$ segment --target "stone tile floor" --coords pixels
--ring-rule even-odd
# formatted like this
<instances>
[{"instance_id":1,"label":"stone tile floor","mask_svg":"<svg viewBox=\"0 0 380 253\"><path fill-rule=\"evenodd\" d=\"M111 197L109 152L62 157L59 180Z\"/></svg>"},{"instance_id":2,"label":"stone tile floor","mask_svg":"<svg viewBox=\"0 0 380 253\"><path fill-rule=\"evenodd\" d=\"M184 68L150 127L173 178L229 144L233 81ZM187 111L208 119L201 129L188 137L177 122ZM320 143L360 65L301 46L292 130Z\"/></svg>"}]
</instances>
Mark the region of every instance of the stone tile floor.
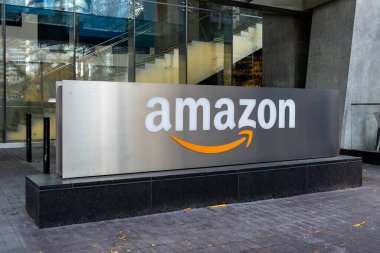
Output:
<instances>
[{"instance_id":1,"label":"stone tile floor","mask_svg":"<svg viewBox=\"0 0 380 253\"><path fill-rule=\"evenodd\" d=\"M88 252L196 252L380 252L380 166L364 165L363 172L363 188L305 195L287 198L189 210L116 220L44 229L38 229L26 213L24 206L24 176L42 171L41 150L36 148L34 152L34 163L25 162L25 149L0 149L0 252L32 252L36 253L73 252L83 253Z\"/></svg>"}]
</instances>

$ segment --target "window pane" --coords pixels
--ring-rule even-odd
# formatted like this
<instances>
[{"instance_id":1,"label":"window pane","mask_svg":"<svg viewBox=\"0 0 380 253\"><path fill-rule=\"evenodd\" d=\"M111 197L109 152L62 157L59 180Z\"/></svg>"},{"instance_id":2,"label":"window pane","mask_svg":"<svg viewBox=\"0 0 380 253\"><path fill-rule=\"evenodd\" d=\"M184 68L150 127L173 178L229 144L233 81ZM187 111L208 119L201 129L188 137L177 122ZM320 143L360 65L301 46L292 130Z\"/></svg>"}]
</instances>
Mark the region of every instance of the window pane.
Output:
<instances>
[{"instance_id":1,"label":"window pane","mask_svg":"<svg viewBox=\"0 0 380 253\"><path fill-rule=\"evenodd\" d=\"M0 143L3 142L3 137L5 128L4 123L4 109L3 105L4 101L4 68L3 70L4 64L3 44L2 32L2 28L0 28L0 33L1 38L0 43ZM2 20L2 9L3 5L1 3L0 5L0 20Z\"/></svg>"},{"instance_id":2,"label":"window pane","mask_svg":"<svg viewBox=\"0 0 380 253\"><path fill-rule=\"evenodd\" d=\"M177 6L171 5L143 2L143 9L136 19L135 29L136 75L136 82L155 83L185 83L185 62L186 56L184 51L185 41L185 9Z\"/></svg>"},{"instance_id":3,"label":"window pane","mask_svg":"<svg viewBox=\"0 0 380 253\"><path fill-rule=\"evenodd\" d=\"M98 16L91 14L79 14L77 29L79 33L78 41L76 51L76 79L81 80L112 81L128 81L127 71L128 61L128 18L117 17L115 12L115 16ZM118 5L121 8L119 3L114 3L115 9ZM126 2L123 2L124 6L128 6Z\"/></svg>"},{"instance_id":4,"label":"window pane","mask_svg":"<svg viewBox=\"0 0 380 253\"><path fill-rule=\"evenodd\" d=\"M188 44L187 48L188 52L187 66L188 76L188 83L193 84L224 85L224 78L224 64L226 59L224 37L225 39L225 29L229 29L225 24L225 22L229 17L223 6L219 5L193 1L188 16Z\"/></svg>"},{"instance_id":5,"label":"window pane","mask_svg":"<svg viewBox=\"0 0 380 253\"><path fill-rule=\"evenodd\" d=\"M262 83L262 18L252 10L250 10L239 8L234 8L234 18L233 22L234 26L233 31L234 34L233 39L233 58L234 68L233 75L234 85L239 86L253 86L260 87Z\"/></svg>"},{"instance_id":6,"label":"window pane","mask_svg":"<svg viewBox=\"0 0 380 253\"><path fill-rule=\"evenodd\" d=\"M43 136L43 116L51 116L51 138L55 139L55 104L51 103L55 97L55 85L58 80L72 79L72 75L73 47L71 41L73 41L72 30L72 13L68 12L36 8L31 8L19 6L7 5L6 12L7 25L6 30L6 40L7 70L6 74L7 90L7 137L8 141L21 141L25 140L25 113L32 113L32 136L33 140L40 140Z\"/></svg>"}]
</instances>

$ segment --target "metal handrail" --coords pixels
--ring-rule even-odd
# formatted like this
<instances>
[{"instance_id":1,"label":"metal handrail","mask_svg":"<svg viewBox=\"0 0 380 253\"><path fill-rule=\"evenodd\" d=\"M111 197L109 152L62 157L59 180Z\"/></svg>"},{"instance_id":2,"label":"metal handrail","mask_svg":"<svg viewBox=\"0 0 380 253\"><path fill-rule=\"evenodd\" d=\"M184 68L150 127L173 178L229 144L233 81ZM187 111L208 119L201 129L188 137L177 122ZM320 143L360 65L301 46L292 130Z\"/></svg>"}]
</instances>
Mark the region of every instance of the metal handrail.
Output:
<instances>
[{"instance_id":1,"label":"metal handrail","mask_svg":"<svg viewBox=\"0 0 380 253\"><path fill-rule=\"evenodd\" d=\"M36 103L25 105L7 105L7 108L22 108L39 109L55 109L55 107L53 103L43 103L43 105L34 105L37 104L41 104L41 102L34 102ZM3 107L1 106L0 106L1 109Z\"/></svg>"},{"instance_id":2,"label":"metal handrail","mask_svg":"<svg viewBox=\"0 0 380 253\"><path fill-rule=\"evenodd\" d=\"M77 62L82 61L101 52L113 47L126 41L128 41L128 35L127 37L114 42L95 51L91 51L99 46L104 45L110 42L128 34L128 32L124 32L116 36L98 44L86 49L85 53L76 59ZM179 46L175 45L167 48L163 50L158 53L144 59L136 64L136 67L140 67L147 63L165 55L167 53L172 52ZM245 24L234 29L233 34L236 34L242 31L255 24L259 23L263 20L258 17L254 17L251 22L243 23ZM60 70L66 68L72 67L72 62L63 63L59 66L55 68L49 70L42 73L41 76L44 77L52 73ZM137 28L136 29L136 37L152 30L151 23L146 23ZM214 39L210 42L220 42L224 35L219 35L214 37ZM37 77L34 77L30 79L29 78L28 83L31 83L36 80ZM142 27L147 29L137 32L138 29L139 31ZM208 16L198 19L200 20ZM214 35L218 33L215 31Z\"/></svg>"},{"instance_id":3,"label":"metal handrail","mask_svg":"<svg viewBox=\"0 0 380 253\"><path fill-rule=\"evenodd\" d=\"M176 45L174 46L168 47L168 48L150 56L137 63L136 62L136 67L140 67L145 65L144 64L154 60L157 58L164 56L167 53L174 51L178 46ZM253 25L258 24L263 20L260 19L255 19L251 22L245 23L245 24L234 29L233 34L235 35ZM210 42L220 42L222 38L223 40L223 35L219 35L221 36L214 37L214 39ZM190 40L188 43L191 42ZM216 33L217 32L213 33L216 34Z\"/></svg>"},{"instance_id":4,"label":"metal handrail","mask_svg":"<svg viewBox=\"0 0 380 253\"><path fill-rule=\"evenodd\" d=\"M351 105L380 105L380 103L351 103Z\"/></svg>"}]
</instances>

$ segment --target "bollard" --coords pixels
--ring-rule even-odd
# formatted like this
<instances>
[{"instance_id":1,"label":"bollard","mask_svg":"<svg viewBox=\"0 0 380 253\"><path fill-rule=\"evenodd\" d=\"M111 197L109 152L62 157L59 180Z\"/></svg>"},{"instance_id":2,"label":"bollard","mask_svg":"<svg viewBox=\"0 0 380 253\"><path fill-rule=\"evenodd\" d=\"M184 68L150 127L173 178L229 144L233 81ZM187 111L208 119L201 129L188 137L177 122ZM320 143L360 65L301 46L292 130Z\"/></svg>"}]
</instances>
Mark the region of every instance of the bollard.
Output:
<instances>
[{"instance_id":1,"label":"bollard","mask_svg":"<svg viewBox=\"0 0 380 253\"><path fill-rule=\"evenodd\" d=\"M26 114L26 158L28 162L32 162L32 149L31 130L32 126L31 121L32 115L30 114Z\"/></svg>"},{"instance_id":2,"label":"bollard","mask_svg":"<svg viewBox=\"0 0 380 253\"><path fill-rule=\"evenodd\" d=\"M43 138L44 136L43 145L43 173L46 174L50 174L50 118L48 117L44 117L44 130L43 128L44 133Z\"/></svg>"}]
</instances>

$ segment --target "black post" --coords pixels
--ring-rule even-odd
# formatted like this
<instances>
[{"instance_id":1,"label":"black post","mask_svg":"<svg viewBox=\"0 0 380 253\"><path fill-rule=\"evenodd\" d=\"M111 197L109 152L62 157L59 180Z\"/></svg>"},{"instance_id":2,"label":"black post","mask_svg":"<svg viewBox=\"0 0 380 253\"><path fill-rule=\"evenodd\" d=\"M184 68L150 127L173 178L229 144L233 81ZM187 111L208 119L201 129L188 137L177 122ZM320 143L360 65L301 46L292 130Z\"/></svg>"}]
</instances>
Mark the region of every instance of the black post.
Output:
<instances>
[{"instance_id":1,"label":"black post","mask_svg":"<svg viewBox=\"0 0 380 253\"><path fill-rule=\"evenodd\" d=\"M6 48L7 50L6 43L6 5L5 1L2 1L1 25L2 29L2 42L3 54L3 58L1 59L3 63L3 95L3 125L3 133L2 140L5 144L7 141L7 130L6 132L7 124L7 74L6 53Z\"/></svg>"},{"instance_id":2,"label":"black post","mask_svg":"<svg viewBox=\"0 0 380 253\"><path fill-rule=\"evenodd\" d=\"M44 135L43 154L43 173L46 174L50 174L50 118L48 117L44 117Z\"/></svg>"},{"instance_id":3,"label":"black post","mask_svg":"<svg viewBox=\"0 0 380 253\"><path fill-rule=\"evenodd\" d=\"M30 114L26 114L26 158L28 162L32 162L32 142L31 138L32 138L31 134L32 130L31 132L32 125L31 123L32 115Z\"/></svg>"}]
</instances>

